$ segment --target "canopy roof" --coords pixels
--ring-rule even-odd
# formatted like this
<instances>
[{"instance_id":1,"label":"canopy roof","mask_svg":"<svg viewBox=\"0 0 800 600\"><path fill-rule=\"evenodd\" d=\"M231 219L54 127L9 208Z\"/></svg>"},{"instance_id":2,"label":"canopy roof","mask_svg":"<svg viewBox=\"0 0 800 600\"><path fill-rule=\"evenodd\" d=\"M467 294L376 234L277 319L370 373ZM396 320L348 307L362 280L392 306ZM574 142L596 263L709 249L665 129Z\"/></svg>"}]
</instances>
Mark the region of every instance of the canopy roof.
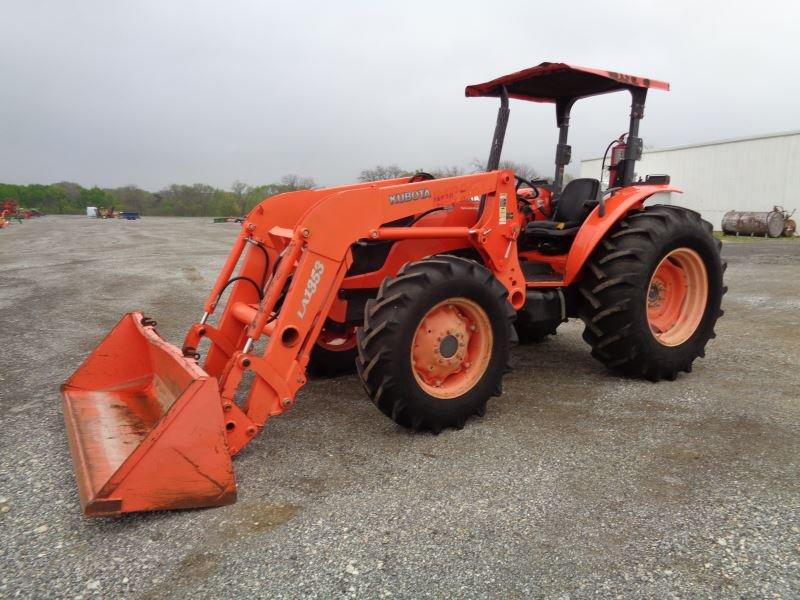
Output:
<instances>
[{"instance_id":1,"label":"canopy roof","mask_svg":"<svg viewBox=\"0 0 800 600\"><path fill-rule=\"evenodd\" d=\"M667 82L609 71L558 63L543 62L537 66L510 74L485 83L467 86L465 92L466 96L471 97L487 96L499 97L502 86L506 87L509 97L538 102L555 102L559 99L577 98L629 89L633 87L670 90Z\"/></svg>"}]
</instances>

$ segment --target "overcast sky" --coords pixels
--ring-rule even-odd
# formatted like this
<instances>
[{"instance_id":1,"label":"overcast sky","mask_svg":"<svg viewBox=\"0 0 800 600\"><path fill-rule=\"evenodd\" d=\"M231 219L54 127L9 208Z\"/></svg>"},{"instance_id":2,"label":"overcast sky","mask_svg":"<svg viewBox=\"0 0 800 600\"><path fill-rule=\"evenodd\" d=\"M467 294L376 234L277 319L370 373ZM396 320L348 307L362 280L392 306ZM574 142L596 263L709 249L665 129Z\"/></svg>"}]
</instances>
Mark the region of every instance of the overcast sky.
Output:
<instances>
[{"instance_id":1,"label":"overcast sky","mask_svg":"<svg viewBox=\"0 0 800 600\"><path fill-rule=\"evenodd\" d=\"M673 91L651 91L641 131L646 145L659 147L800 128L800 2L623 1L613 0L537 1L361 2L344 0L320 2L129 0L72 1L0 0L0 182L22 183L69 181L104 187L135 184L154 191L172 183L202 182L226 188L237 178L253 185L274 181L289 172L312 177L322 186L354 181L361 169L391 162L410 169L469 164L487 157L497 105L496 99L465 99L463 87L546 61L563 61L668 80ZM525 162L550 175L556 138L554 110L550 105L513 101L504 158ZM600 155L608 141L627 128L629 96L614 94L577 103L572 116L573 171L581 159Z\"/></svg>"}]
</instances>

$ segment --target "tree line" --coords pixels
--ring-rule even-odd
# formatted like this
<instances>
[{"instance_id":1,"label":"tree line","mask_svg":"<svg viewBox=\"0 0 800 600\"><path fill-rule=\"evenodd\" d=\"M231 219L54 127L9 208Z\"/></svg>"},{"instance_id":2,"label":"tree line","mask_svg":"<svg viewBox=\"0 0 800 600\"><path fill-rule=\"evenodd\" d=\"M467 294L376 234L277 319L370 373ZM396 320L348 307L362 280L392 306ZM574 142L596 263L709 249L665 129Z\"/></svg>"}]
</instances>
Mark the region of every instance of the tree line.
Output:
<instances>
[{"instance_id":1,"label":"tree line","mask_svg":"<svg viewBox=\"0 0 800 600\"><path fill-rule=\"evenodd\" d=\"M150 216L244 216L264 198L285 192L316 188L316 183L313 179L296 175L286 175L278 182L254 186L238 181L233 182L230 190L224 190L206 184L198 183L189 185L173 184L157 192L151 192L133 185L114 188L84 187L74 182L63 182L47 185L38 184L22 185L0 183L0 204L7 199L16 201L20 207L35 208L47 214L85 214L87 206L111 208L118 212L131 211Z\"/></svg>"},{"instance_id":2,"label":"tree line","mask_svg":"<svg viewBox=\"0 0 800 600\"><path fill-rule=\"evenodd\" d=\"M201 183L187 185L173 184L157 192L150 192L132 184L116 188L84 187L74 182L61 182L48 185L37 184L21 185L0 183L0 204L7 199L15 200L20 207L37 209L47 214L85 214L87 206L111 208L118 212L129 211L149 216L244 216L263 199L281 193L317 187L315 179L291 174L281 178L278 182L253 186L237 180L231 186L231 190L225 190ZM363 182L410 176L425 169L410 170L392 165L378 165L360 172L358 179ZM459 176L469 172L479 172L483 170L482 165L475 161L470 167L450 166L427 171L436 178ZM529 180L538 178L536 170L522 162L502 161L500 167L513 169L518 175Z\"/></svg>"}]
</instances>

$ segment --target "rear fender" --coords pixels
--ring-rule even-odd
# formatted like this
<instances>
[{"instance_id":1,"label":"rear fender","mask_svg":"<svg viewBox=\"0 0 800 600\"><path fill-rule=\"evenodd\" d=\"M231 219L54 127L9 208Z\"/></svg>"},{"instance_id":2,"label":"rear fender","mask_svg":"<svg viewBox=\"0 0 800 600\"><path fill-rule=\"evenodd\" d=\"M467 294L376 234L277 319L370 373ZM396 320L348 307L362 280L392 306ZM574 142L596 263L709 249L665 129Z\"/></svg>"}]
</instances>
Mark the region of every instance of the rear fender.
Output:
<instances>
[{"instance_id":1,"label":"rear fender","mask_svg":"<svg viewBox=\"0 0 800 600\"><path fill-rule=\"evenodd\" d=\"M670 192L682 193L681 189L667 185L657 185L639 186L633 185L619 191L605 201L605 215L601 217L599 213L599 207L595 207L581 227L572 245L566 262L565 269L564 286L569 285L575 281L588 258L613 225L625 217L630 211L640 209L648 198L657 193Z\"/></svg>"}]
</instances>

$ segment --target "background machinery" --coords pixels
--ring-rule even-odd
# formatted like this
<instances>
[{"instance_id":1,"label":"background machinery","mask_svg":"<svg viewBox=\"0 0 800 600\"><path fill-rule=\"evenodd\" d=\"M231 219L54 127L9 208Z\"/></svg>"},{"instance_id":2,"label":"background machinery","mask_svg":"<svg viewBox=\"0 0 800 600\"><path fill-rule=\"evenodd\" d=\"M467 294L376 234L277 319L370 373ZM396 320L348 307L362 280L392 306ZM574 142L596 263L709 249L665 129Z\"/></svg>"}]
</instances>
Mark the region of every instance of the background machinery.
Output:
<instances>
[{"instance_id":1,"label":"background machinery","mask_svg":"<svg viewBox=\"0 0 800 600\"><path fill-rule=\"evenodd\" d=\"M669 89L662 81L558 63L546 63L465 89L468 97L499 97L500 106L486 172L443 179L420 173L412 177L282 194L265 200L248 215L198 319L179 348L158 336L155 321L136 312L125 315L62 388L63 406L82 505L88 515L109 515L132 511L224 505L236 499L232 460L272 418L291 408L310 370L332 374L355 365L366 392L382 412L405 427L436 432L447 427L461 428L470 416L484 414L488 399L500 394L515 330L521 341L541 339L570 317L581 317L593 356L617 373L654 380L675 378L680 371L688 372L713 335L724 289L720 244L695 212L672 206L643 206L655 192L679 192L665 177L634 183L634 166L642 150L639 128L648 89ZM570 161L569 131L571 106L580 98L614 91L629 91L633 102L624 149L615 159L614 182L605 191L596 179L574 179L564 186L564 168ZM559 134L552 186L522 180L511 171L498 169L509 113L509 98L555 104Z\"/></svg>"},{"instance_id":2,"label":"background machinery","mask_svg":"<svg viewBox=\"0 0 800 600\"><path fill-rule=\"evenodd\" d=\"M728 211L723 217L721 225L723 233L730 235L737 235L759 236L775 238L783 236L792 237L796 231L796 224L792 217L795 211L788 211L780 206L774 206L772 210L760 212L750 211Z\"/></svg>"}]
</instances>

